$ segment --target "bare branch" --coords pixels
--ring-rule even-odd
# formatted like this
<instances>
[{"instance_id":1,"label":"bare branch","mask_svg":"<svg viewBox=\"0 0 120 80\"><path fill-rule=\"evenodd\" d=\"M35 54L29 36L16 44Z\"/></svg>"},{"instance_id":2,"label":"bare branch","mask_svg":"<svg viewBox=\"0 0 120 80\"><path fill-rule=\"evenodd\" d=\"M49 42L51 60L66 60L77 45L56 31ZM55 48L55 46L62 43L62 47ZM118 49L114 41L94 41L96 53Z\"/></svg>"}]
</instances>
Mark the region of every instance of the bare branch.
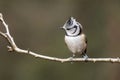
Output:
<instances>
[{"instance_id":1,"label":"bare branch","mask_svg":"<svg viewBox=\"0 0 120 80\"><path fill-rule=\"evenodd\" d=\"M0 20L4 26L4 27L6 31L4 34L1 30L0 33L0 35L4 37L8 42L10 46L7 46L9 52L10 51L14 51L18 53L23 53L32 55L32 56L47 60L55 61L60 62L95 62L93 63L98 62L107 62L116 63L120 63L120 58L90 58L86 59L82 58L63 58L65 59L61 58L51 57L43 55L38 54L31 51L18 48L16 44L15 43L14 39L13 38L10 34L8 26L5 22L1 13L0 14Z\"/></svg>"}]
</instances>

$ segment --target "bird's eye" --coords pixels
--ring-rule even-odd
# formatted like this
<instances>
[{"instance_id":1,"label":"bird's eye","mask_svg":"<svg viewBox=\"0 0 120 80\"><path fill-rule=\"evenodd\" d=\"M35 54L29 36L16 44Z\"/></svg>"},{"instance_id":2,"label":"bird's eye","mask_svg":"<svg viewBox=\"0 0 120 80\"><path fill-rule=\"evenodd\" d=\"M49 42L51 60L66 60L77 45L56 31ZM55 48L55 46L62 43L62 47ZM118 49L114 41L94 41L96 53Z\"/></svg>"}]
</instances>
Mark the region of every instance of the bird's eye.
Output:
<instances>
[{"instance_id":1,"label":"bird's eye","mask_svg":"<svg viewBox=\"0 0 120 80\"><path fill-rule=\"evenodd\" d=\"M76 24L74 27L75 28L77 28Z\"/></svg>"},{"instance_id":2,"label":"bird's eye","mask_svg":"<svg viewBox=\"0 0 120 80\"><path fill-rule=\"evenodd\" d=\"M71 28L67 28L67 30L73 29Z\"/></svg>"}]
</instances>

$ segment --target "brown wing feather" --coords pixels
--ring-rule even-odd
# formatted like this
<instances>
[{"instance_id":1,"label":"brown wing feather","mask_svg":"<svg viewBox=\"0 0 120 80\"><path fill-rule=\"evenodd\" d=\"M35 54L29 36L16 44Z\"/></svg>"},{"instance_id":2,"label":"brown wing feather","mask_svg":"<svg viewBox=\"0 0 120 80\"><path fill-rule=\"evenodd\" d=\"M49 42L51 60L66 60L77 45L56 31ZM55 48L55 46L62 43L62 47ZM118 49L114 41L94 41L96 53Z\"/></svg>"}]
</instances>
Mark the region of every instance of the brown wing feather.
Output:
<instances>
[{"instance_id":1,"label":"brown wing feather","mask_svg":"<svg viewBox=\"0 0 120 80\"><path fill-rule=\"evenodd\" d=\"M87 51L87 46L88 40L87 42L87 37L85 35L85 40L86 48L85 46L84 50L82 54L85 54Z\"/></svg>"}]
</instances>

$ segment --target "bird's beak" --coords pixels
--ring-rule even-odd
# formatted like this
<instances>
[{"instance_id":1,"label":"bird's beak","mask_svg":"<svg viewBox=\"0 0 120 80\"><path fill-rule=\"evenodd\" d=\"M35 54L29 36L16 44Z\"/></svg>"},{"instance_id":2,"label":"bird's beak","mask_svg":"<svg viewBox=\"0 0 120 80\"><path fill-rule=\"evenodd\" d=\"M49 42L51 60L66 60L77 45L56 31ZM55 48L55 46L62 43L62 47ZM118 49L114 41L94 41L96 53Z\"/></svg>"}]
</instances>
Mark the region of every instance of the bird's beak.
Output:
<instances>
[{"instance_id":1,"label":"bird's beak","mask_svg":"<svg viewBox=\"0 0 120 80\"><path fill-rule=\"evenodd\" d=\"M60 29L64 29L64 27L60 27Z\"/></svg>"}]
</instances>

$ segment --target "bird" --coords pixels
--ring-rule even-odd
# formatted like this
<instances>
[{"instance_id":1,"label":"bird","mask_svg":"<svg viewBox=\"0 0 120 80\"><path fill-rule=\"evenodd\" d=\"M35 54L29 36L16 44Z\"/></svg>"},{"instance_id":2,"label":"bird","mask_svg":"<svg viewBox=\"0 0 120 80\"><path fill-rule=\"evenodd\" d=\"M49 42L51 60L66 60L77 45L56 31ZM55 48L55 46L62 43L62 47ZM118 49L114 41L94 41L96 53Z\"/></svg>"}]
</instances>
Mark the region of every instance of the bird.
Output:
<instances>
[{"instance_id":1,"label":"bird","mask_svg":"<svg viewBox=\"0 0 120 80\"><path fill-rule=\"evenodd\" d=\"M65 35L64 39L66 44L68 48L73 54L72 53L72 58L73 58L77 55L79 55L84 58L87 59L88 57L86 53L87 51L87 40L86 36L83 32L83 28L81 24L78 22L77 22L75 18L71 17L70 17L61 28L64 29L66 34Z\"/></svg>"}]
</instances>

